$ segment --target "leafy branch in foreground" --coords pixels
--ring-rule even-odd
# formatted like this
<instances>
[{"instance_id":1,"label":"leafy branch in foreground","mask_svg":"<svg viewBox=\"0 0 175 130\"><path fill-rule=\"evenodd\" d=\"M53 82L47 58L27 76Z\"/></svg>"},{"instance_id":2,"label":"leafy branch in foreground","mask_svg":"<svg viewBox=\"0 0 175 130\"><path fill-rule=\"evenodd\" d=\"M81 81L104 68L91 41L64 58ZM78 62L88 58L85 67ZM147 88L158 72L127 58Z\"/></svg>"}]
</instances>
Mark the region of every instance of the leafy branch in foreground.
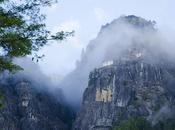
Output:
<instances>
[{"instance_id":1,"label":"leafy branch in foreground","mask_svg":"<svg viewBox=\"0 0 175 130\"><path fill-rule=\"evenodd\" d=\"M53 0L20 0L20 4L19 2L4 0L0 0L0 72L7 70L11 72L22 69L20 67L12 63L12 59L15 57L21 57L32 54L32 53L36 52L48 43L49 39L50 40L60 41L65 39L69 36L72 36L74 32L67 32L61 31L53 35L50 31L48 31L44 22L45 18L46 18L45 15L41 14L41 8L45 7L46 6L50 6L57 1Z\"/></svg>"}]
</instances>

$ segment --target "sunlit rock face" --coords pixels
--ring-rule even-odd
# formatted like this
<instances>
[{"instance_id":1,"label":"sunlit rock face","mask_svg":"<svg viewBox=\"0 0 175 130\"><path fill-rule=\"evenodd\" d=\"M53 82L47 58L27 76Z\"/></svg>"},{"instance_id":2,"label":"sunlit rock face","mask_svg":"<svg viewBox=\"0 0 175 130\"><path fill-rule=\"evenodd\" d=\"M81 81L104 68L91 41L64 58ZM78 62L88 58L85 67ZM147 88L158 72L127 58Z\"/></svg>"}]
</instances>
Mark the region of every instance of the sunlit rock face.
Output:
<instances>
[{"instance_id":1,"label":"sunlit rock face","mask_svg":"<svg viewBox=\"0 0 175 130\"><path fill-rule=\"evenodd\" d=\"M88 76L90 71L101 66L106 66L114 63L113 62L112 60L115 60L119 58L121 54L121 51L127 48L133 42L141 43L149 41L150 40L145 37L149 37L151 36L146 32L150 32L152 33L155 31L154 26L152 21L147 21L142 18L131 15L132 16L124 16L114 20L110 23L103 26L102 27L96 38L91 40L88 45L82 53L82 54L79 61L77 61L76 68L61 81L60 85L63 90L66 97L70 104L71 104L75 105L79 107L82 100L82 96L85 89L88 84ZM145 52L144 51L138 52L133 50L133 52L129 52L134 54L129 56L133 58L141 58ZM126 57L126 61L128 58L130 57ZM154 35L150 35L153 36L156 34L152 34Z\"/></svg>"},{"instance_id":2,"label":"sunlit rock face","mask_svg":"<svg viewBox=\"0 0 175 130\"><path fill-rule=\"evenodd\" d=\"M173 95L169 94L168 84L169 80L167 80L167 76L174 76L163 66L158 66L154 64L150 64L146 63L140 59L136 60L137 56L136 54L134 60L126 60L126 58L120 60L114 64L103 67L96 69L90 73L88 86L84 92L83 101L82 107L78 117L75 123L75 130L108 130L112 128L113 124L125 119L136 116L142 116L146 118L153 123L156 123L156 121L160 120L163 115L173 114ZM163 107L167 107L165 111L161 111Z\"/></svg>"},{"instance_id":3,"label":"sunlit rock face","mask_svg":"<svg viewBox=\"0 0 175 130\"><path fill-rule=\"evenodd\" d=\"M175 113L174 109L175 103L174 104L175 90L175 65L173 61L168 60L166 53L158 52L161 50L155 50L158 46L155 47L149 46L149 42L146 40L140 41L139 38L144 40L145 36L143 33L140 38L133 36L131 39L130 44L124 48L120 50L117 45L110 48L107 54L113 52L109 57L105 57L100 65L89 74L89 78L88 85L83 95L83 99L81 109L76 119L73 129L76 130L108 130L112 129L114 124L119 124L119 123L132 117L144 117L153 124L156 124L158 121L174 117ZM132 16L123 17L128 21L134 21L133 25L142 30L147 32L147 30L144 30L149 24L142 22L138 17ZM106 33L103 32L104 30L115 29L115 24L112 23L102 28L101 34L108 35L110 31ZM126 38L121 39L121 43L125 41ZM115 50L120 51L120 53L115 53ZM106 39L106 45L108 42Z\"/></svg>"},{"instance_id":4,"label":"sunlit rock face","mask_svg":"<svg viewBox=\"0 0 175 130\"><path fill-rule=\"evenodd\" d=\"M3 106L0 110L0 129L3 130L68 130L70 127L71 122L68 121L72 119L69 109L62 104L58 102L58 100L46 91L41 89L37 89L27 80L16 81L15 79L8 79L5 81L1 81L0 90L3 94L4 95L2 100Z\"/></svg>"}]
</instances>

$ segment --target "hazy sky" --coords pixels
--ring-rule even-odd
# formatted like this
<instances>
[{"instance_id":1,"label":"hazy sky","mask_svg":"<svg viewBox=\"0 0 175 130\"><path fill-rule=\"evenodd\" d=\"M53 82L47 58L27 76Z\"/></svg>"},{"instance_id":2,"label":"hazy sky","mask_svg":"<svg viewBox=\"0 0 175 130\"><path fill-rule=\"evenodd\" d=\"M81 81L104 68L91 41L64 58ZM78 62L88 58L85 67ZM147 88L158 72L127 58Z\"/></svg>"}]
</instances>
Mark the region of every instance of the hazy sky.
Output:
<instances>
[{"instance_id":1,"label":"hazy sky","mask_svg":"<svg viewBox=\"0 0 175 130\"><path fill-rule=\"evenodd\" d=\"M70 72L70 71L74 69L75 65L75 61L80 58L80 53L81 55L82 48L85 48L89 41L96 37L96 36L99 31L101 26L117 18L122 15L131 15L131 14L135 15L140 16L149 20L156 20L158 28L170 28L175 31L175 0L59 0L59 2L51 7L43 10L47 15L47 24L48 28L54 32L56 32L60 30L64 30L68 31L75 30L75 36L69 39L64 42L58 43L53 43L52 45L44 47L40 52L42 54L43 52L46 56L39 64L44 72L49 75L58 75L63 76Z\"/></svg>"}]
</instances>

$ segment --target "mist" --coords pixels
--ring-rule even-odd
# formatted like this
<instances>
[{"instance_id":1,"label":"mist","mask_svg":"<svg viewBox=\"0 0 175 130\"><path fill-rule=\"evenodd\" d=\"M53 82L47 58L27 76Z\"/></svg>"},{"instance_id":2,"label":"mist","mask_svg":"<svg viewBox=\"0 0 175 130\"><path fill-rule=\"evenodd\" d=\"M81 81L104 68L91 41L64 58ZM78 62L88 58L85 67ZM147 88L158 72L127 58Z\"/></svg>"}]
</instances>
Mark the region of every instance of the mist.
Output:
<instances>
[{"instance_id":1,"label":"mist","mask_svg":"<svg viewBox=\"0 0 175 130\"><path fill-rule=\"evenodd\" d=\"M82 51L81 60L77 61L76 69L66 76L63 80L60 85L67 99L72 106L79 106L82 100L83 93L88 84L88 76L90 72L97 68L101 67L104 61L114 60L118 60L126 55L126 54L133 45L144 49L142 49L143 58L144 62L151 64L159 64L163 62L170 62L174 64L175 52L175 46L174 42L175 40L170 33L172 31L160 29L155 25L155 21L148 21L144 19L138 17L132 16L123 16L115 20L110 23L103 26L102 27L97 37L90 42L85 50ZM130 17L131 21L126 20ZM138 19L141 23L137 23Z\"/></svg>"},{"instance_id":2,"label":"mist","mask_svg":"<svg viewBox=\"0 0 175 130\"><path fill-rule=\"evenodd\" d=\"M14 63L20 66L23 70L21 70L16 73L10 73L6 71L2 74L1 75L0 79L2 84L8 84L9 82L9 80L11 80L10 82L13 82L13 84L16 84L22 81L24 81L30 83L30 87L31 87L38 90L36 91L40 91L45 92L49 94L55 98L55 99L61 103L67 103L64 101L64 97L61 88L59 88L57 84L55 84L50 77L45 75L40 68L41 67L30 58L28 57L24 57L22 58L17 58L13 59L13 63Z\"/></svg>"},{"instance_id":3,"label":"mist","mask_svg":"<svg viewBox=\"0 0 175 130\"><path fill-rule=\"evenodd\" d=\"M31 58L15 58L14 63L21 66L24 70L19 72L15 74L5 74L12 77L17 81L26 80L32 83L32 84L36 89L47 91L58 99L58 101L66 103L75 108L79 108L82 100L84 90L85 90L88 84L88 77L90 72L97 68L102 67L102 63L105 61L114 60L118 60L126 56L130 49L134 46L139 47L142 53L144 62L151 64L156 64L158 65L164 62L171 62L170 65L174 65L175 51L175 43L174 45L175 40L172 35L172 31L160 29L156 26L154 21L148 21L144 19L138 17L132 16L123 16L118 19L112 21L112 22L102 26L96 38L90 41L85 50L82 50L82 52L80 60L76 62L76 68L71 72L60 82L53 82L52 80L53 76L47 76L43 73L38 64L34 62ZM135 19L142 21L140 25L131 24ZM131 17L131 21L126 20L127 17Z\"/></svg>"}]
</instances>

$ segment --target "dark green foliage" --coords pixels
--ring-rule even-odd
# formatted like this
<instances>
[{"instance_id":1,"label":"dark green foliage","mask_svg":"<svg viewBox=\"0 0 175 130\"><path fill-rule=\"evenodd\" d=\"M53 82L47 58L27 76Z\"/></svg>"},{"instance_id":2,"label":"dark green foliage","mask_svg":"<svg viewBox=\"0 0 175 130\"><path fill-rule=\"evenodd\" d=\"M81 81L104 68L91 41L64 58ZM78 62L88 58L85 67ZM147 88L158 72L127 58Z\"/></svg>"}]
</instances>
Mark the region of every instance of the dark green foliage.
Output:
<instances>
[{"instance_id":1,"label":"dark green foliage","mask_svg":"<svg viewBox=\"0 0 175 130\"><path fill-rule=\"evenodd\" d=\"M175 119L166 119L168 120L161 121L154 126L154 130L175 130Z\"/></svg>"},{"instance_id":2,"label":"dark green foliage","mask_svg":"<svg viewBox=\"0 0 175 130\"><path fill-rule=\"evenodd\" d=\"M51 36L51 39L59 40L63 40L67 38L65 37L72 36L74 35L74 31L68 32L61 31L61 32L56 33L56 34Z\"/></svg>"},{"instance_id":3,"label":"dark green foliage","mask_svg":"<svg viewBox=\"0 0 175 130\"><path fill-rule=\"evenodd\" d=\"M128 23L131 23L129 24L136 26L134 27L138 27L142 29L147 28L155 30L155 27L154 27L156 23L155 21L148 21L140 17L139 17L132 15L128 15L130 16L125 16L120 18Z\"/></svg>"},{"instance_id":4,"label":"dark green foliage","mask_svg":"<svg viewBox=\"0 0 175 130\"><path fill-rule=\"evenodd\" d=\"M57 33L54 35L49 32L46 28L44 21L45 20L45 16L44 15L40 13L41 8L45 6L49 6L56 2L55 0L21 0L17 2L13 1L4 0L0 0L0 53L0 71L8 70L10 71L19 70L20 68L21 67L17 66L12 63L12 58L15 57L21 57L32 54L35 51L37 51L42 47L47 44L48 40L63 40L68 36L72 35L74 33L72 32L65 32L61 31Z\"/></svg>"},{"instance_id":5,"label":"dark green foliage","mask_svg":"<svg viewBox=\"0 0 175 130\"><path fill-rule=\"evenodd\" d=\"M0 110L3 106L3 103L2 102L4 97L2 91L0 89Z\"/></svg>"},{"instance_id":6,"label":"dark green foliage","mask_svg":"<svg viewBox=\"0 0 175 130\"><path fill-rule=\"evenodd\" d=\"M13 64L11 59L3 57L0 57L0 72L3 72L4 70L8 70L13 73L15 73L17 71L22 70L22 68L20 66Z\"/></svg>"},{"instance_id":7,"label":"dark green foliage","mask_svg":"<svg viewBox=\"0 0 175 130\"><path fill-rule=\"evenodd\" d=\"M175 121L174 117L173 119L168 119L158 122L156 125L152 126L146 119L141 117L136 117L138 118L132 118L126 121L121 122L121 123L114 128L114 130L175 130Z\"/></svg>"},{"instance_id":8,"label":"dark green foliage","mask_svg":"<svg viewBox=\"0 0 175 130\"><path fill-rule=\"evenodd\" d=\"M138 118L132 118L119 124L118 127L115 127L114 130L152 130L151 125L147 120L141 117L136 117Z\"/></svg>"}]
</instances>

